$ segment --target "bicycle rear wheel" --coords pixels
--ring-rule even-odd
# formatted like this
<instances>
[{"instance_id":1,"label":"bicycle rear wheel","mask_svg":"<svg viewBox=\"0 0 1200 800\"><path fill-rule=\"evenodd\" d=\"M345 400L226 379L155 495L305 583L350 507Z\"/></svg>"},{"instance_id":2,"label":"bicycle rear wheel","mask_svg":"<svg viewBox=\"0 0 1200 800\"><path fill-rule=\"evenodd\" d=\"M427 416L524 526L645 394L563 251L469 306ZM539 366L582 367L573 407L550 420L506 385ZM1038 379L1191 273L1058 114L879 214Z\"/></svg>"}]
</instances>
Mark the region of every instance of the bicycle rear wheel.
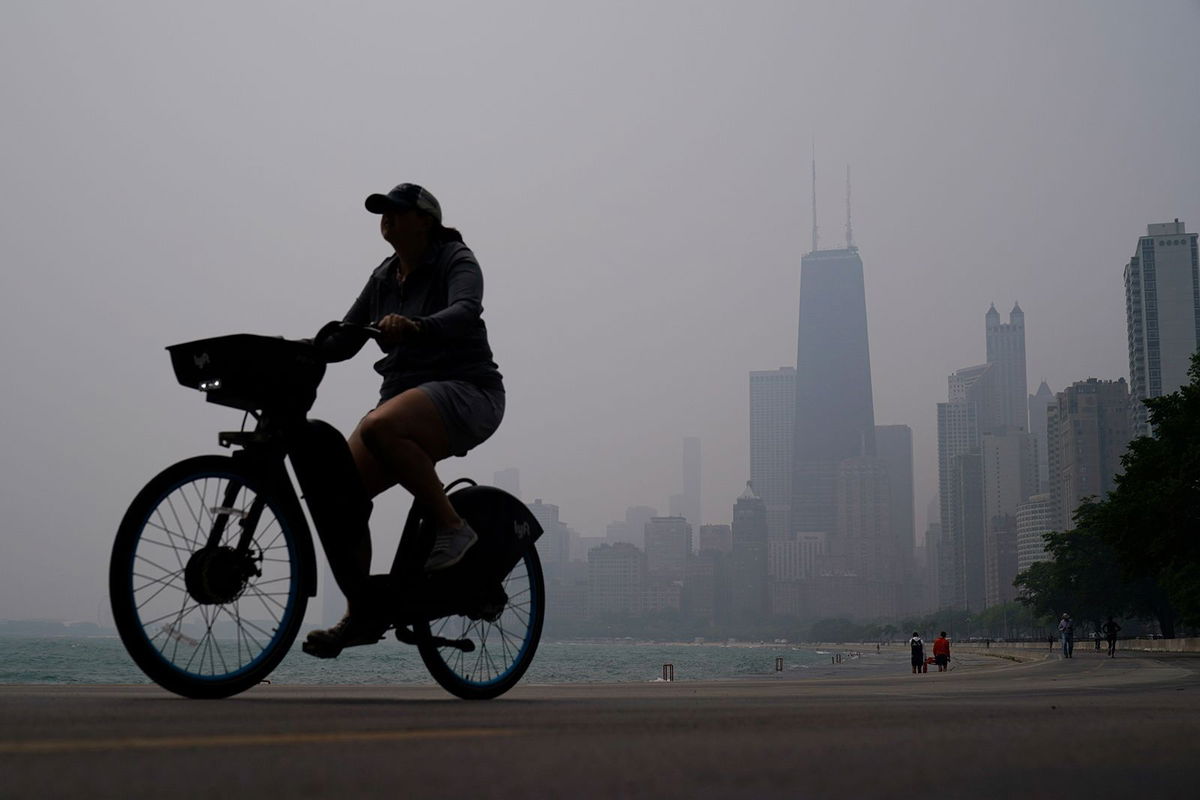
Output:
<instances>
[{"instance_id":1,"label":"bicycle rear wheel","mask_svg":"<svg viewBox=\"0 0 1200 800\"><path fill-rule=\"evenodd\" d=\"M503 609L493 621L457 615L417 623L414 627L419 639L418 649L423 661L436 681L449 692L463 699L490 699L505 693L519 681L532 661L540 639L545 611L544 581L536 549L531 545L500 585L508 597ZM469 640L475 648L467 654L457 647L435 645L433 637L451 640Z\"/></svg>"},{"instance_id":2,"label":"bicycle rear wheel","mask_svg":"<svg viewBox=\"0 0 1200 800\"><path fill-rule=\"evenodd\" d=\"M109 577L111 603L117 629L131 657L147 676L170 691L192 698L219 698L235 694L259 683L285 656L303 620L308 598L302 587L305 557L296 540L300 530L262 479L227 456L200 456L173 465L150 481L136 497L122 521L113 547Z\"/></svg>"}]
</instances>

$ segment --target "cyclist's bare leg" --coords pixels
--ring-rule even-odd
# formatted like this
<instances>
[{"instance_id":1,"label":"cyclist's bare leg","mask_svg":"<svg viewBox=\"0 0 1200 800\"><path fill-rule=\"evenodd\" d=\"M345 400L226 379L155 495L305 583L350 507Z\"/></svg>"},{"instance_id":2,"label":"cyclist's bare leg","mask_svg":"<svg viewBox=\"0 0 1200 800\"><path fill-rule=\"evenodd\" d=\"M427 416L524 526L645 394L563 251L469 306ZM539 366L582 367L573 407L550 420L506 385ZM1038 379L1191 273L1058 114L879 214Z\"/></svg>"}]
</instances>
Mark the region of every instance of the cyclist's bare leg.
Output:
<instances>
[{"instance_id":1,"label":"cyclist's bare leg","mask_svg":"<svg viewBox=\"0 0 1200 800\"><path fill-rule=\"evenodd\" d=\"M441 528L454 528L463 522L448 500L434 465L451 455L447 432L434 403L426 393L419 389L411 389L383 403L364 417L350 437L350 448L369 496L373 497L397 483L411 493L416 501L429 509L435 523Z\"/></svg>"}]
</instances>

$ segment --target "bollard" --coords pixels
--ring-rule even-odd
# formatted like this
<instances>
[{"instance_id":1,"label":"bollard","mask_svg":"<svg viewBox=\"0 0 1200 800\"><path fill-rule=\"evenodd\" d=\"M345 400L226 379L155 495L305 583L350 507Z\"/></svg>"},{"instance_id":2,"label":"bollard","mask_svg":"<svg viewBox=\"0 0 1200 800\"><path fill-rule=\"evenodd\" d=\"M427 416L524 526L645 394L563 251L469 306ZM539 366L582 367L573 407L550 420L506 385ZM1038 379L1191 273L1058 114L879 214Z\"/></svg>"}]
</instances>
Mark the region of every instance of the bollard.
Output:
<instances>
[{"instance_id":1,"label":"bollard","mask_svg":"<svg viewBox=\"0 0 1200 800\"><path fill-rule=\"evenodd\" d=\"M783 672L783 661L784 661L783 657L776 657L775 662L775 672Z\"/></svg>"},{"instance_id":2,"label":"bollard","mask_svg":"<svg viewBox=\"0 0 1200 800\"><path fill-rule=\"evenodd\" d=\"M673 682L675 678L674 664L668 663L662 665L662 678L664 681Z\"/></svg>"}]
</instances>

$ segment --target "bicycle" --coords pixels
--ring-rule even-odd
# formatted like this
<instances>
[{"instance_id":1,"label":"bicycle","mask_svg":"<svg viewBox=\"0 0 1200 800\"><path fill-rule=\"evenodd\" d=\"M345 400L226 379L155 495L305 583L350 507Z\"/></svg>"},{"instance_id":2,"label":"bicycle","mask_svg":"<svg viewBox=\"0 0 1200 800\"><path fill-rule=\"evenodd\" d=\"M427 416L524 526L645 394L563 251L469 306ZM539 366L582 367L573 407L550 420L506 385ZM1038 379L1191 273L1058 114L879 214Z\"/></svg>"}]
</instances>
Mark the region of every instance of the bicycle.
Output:
<instances>
[{"instance_id":1,"label":"bicycle","mask_svg":"<svg viewBox=\"0 0 1200 800\"><path fill-rule=\"evenodd\" d=\"M191 457L163 470L136 495L120 524L110 560L109 585L114 620L122 642L139 668L161 687L190 698L226 698L261 683L290 650L318 584L313 536L285 462L290 463L320 539L327 542L356 503L369 505L345 438L329 423L307 418L328 363L320 348L322 334L331 328L367 339L380 333L372 327L330 323L315 340L236 334L168 346L178 383L205 392L206 401L246 411L241 430L219 432L218 443L233 453ZM422 570L435 533L415 501L410 511L389 574L370 576L369 584L399 641L416 646L427 669L442 688L463 699L490 699L505 693L521 679L536 653L545 614L545 587L535 544L543 529L527 508L509 493L463 478L446 486L452 504L480 538L457 565L428 575Z\"/></svg>"}]
</instances>

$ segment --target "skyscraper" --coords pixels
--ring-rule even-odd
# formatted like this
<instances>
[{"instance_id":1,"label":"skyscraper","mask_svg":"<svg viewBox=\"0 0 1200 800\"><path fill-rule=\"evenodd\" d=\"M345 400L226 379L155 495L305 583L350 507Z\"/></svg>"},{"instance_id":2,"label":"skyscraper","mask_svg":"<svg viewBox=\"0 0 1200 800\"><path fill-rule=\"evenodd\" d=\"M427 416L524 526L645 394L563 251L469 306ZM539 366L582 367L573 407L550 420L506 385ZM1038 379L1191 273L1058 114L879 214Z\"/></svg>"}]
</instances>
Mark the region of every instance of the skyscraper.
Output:
<instances>
[{"instance_id":1,"label":"skyscraper","mask_svg":"<svg viewBox=\"0 0 1200 800\"><path fill-rule=\"evenodd\" d=\"M769 539L789 539L794 533L789 524L789 511L791 500L791 473L795 450L793 423L796 406L796 373L793 367L783 367L777 370L750 372L750 470L751 482L766 505Z\"/></svg>"},{"instance_id":2,"label":"skyscraper","mask_svg":"<svg viewBox=\"0 0 1200 800\"><path fill-rule=\"evenodd\" d=\"M1048 451L1047 428L1047 415L1049 407L1055 402L1054 394L1045 381L1041 381L1036 394L1029 396L1028 404L1030 425L1029 430L1035 437L1037 450L1038 466L1038 483L1040 493L1048 490Z\"/></svg>"},{"instance_id":3,"label":"skyscraper","mask_svg":"<svg viewBox=\"0 0 1200 800\"><path fill-rule=\"evenodd\" d=\"M615 544L604 544L588 551L588 609L591 614L598 615L618 613L635 614L643 611L646 580L646 562L644 553L634 545L622 541Z\"/></svg>"},{"instance_id":4,"label":"skyscraper","mask_svg":"<svg viewBox=\"0 0 1200 800\"><path fill-rule=\"evenodd\" d=\"M875 432L862 260L856 247L849 245L845 249L815 250L802 257L797 354L791 517L791 530L830 533L836 524L834 485L839 462L852 458L875 455Z\"/></svg>"},{"instance_id":5,"label":"skyscraper","mask_svg":"<svg viewBox=\"0 0 1200 800\"><path fill-rule=\"evenodd\" d=\"M1037 493L1036 439L1033 435L1006 426L997 431L981 436L981 455L983 491L985 605L990 606L1015 600L1015 591L1011 583L1017 572L1017 513L1020 505Z\"/></svg>"},{"instance_id":6,"label":"skyscraper","mask_svg":"<svg viewBox=\"0 0 1200 800\"><path fill-rule=\"evenodd\" d=\"M737 618L758 620L769 611L767 569L768 554L766 508L764 503L754 492L751 484L747 482L747 487L734 505L732 524L733 547L732 560L732 600L734 613Z\"/></svg>"},{"instance_id":7,"label":"skyscraper","mask_svg":"<svg viewBox=\"0 0 1200 800\"><path fill-rule=\"evenodd\" d=\"M912 429L908 425L882 425L875 428L877 456L886 469L888 479L890 500L890 524L891 536L895 539L898 554L903 560L906 571L911 570L915 539L914 494Z\"/></svg>"},{"instance_id":8,"label":"skyscraper","mask_svg":"<svg viewBox=\"0 0 1200 800\"><path fill-rule=\"evenodd\" d=\"M993 303L985 316L986 328L986 347L987 363L994 366L997 395L999 424L1024 431L1028 431L1027 410L1027 388L1024 313L1016 303L1011 311L1009 323L1003 325Z\"/></svg>"},{"instance_id":9,"label":"skyscraper","mask_svg":"<svg viewBox=\"0 0 1200 800\"><path fill-rule=\"evenodd\" d=\"M943 607L966 607L967 563L977 545L981 556L983 530L974 526L975 515L965 513L971 498L982 492L982 485L972 486L963 474L964 459L980 450L980 418L990 417L992 376L991 365L986 364L957 370L948 377L948 401L937 405L939 497L941 530L938 553L940 559L938 573L938 606ZM982 475L977 471L970 471L970 475Z\"/></svg>"},{"instance_id":10,"label":"skyscraper","mask_svg":"<svg viewBox=\"0 0 1200 800\"><path fill-rule=\"evenodd\" d=\"M536 546L541 560L548 574L556 574L569 561L570 547L568 528L559 518L559 509L557 505L542 502L541 498L536 498L533 503L526 504L532 514L542 527L544 532L537 542Z\"/></svg>"},{"instance_id":11,"label":"skyscraper","mask_svg":"<svg viewBox=\"0 0 1200 800\"><path fill-rule=\"evenodd\" d=\"M900 585L905 573L905 564L898 551L896 539L890 527L892 519L889 477L886 466L878 457L864 456L841 461L835 486L838 522L836 536L829 548L830 554L841 564L846 578L842 608L854 617L888 617L896 614Z\"/></svg>"},{"instance_id":12,"label":"skyscraper","mask_svg":"<svg viewBox=\"0 0 1200 800\"><path fill-rule=\"evenodd\" d=\"M1135 252L1124 270L1128 340L1132 427L1133 436L1150 435L1144 400L1171 393L1188 382L1187 372L1192 354L1200 347L1200 263L1196 233L1185 233L1185 225L1177 219L1173 222L1147 225L1147 236L1140 237Z\"/></svg>"},{"instance_id":13,"label":"skyscraper","mask_svg":"<svg viewBox=\"0 0 1200 800\"><path fill-rule=\"evenodd\" d=\"M1050 491L1054 517L1054 530L1063 531L1073 527L1073 515L1081 500L1092 495L1099 499L1115 488L1115 477L1121 470L1120 460L1131 438L1130 399L1125 381L1104 381L1090 379L1072 385L1058 395L1048 417Z\"/></svg>"},{"instance_id":14,"label":"skyscraper","mask_svg":"<svg viewBox=\"0 0 1200 800\"><path fill-rule=\"evenodd\" d=\"M692 527L685 518L677 516L653 517L645 527L645 549L647 572L650 579L670 581L682 581L687 563L692 551Z\"/></svg>"}]
</instances>

